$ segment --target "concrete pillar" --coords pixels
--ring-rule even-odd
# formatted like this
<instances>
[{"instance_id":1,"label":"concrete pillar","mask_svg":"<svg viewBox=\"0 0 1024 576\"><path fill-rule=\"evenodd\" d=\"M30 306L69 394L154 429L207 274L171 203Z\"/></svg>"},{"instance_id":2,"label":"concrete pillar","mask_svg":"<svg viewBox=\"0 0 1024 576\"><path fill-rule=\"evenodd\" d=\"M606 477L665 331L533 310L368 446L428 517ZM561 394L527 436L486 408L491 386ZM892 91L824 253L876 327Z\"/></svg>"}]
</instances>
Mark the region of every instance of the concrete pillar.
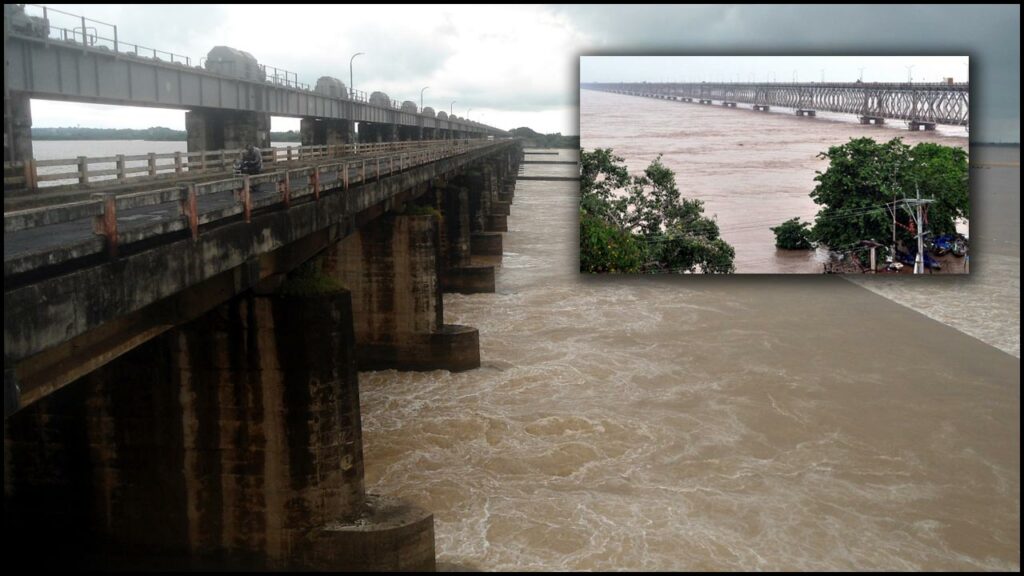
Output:
<instances>
[{"instance_id":1,"label":"concrete pillar","mask_svg":"<svg viewBox=\"0 0 1024 576\"><path fill-rule=\"evenodd\" d=\"M37 562L68 562L77 568L124 566L230 569L329 569L340 570L434 568L432 516L393 500L372 498L370 509L364 487L360 416L350 294L342 289L311 291L306 287L283 295L238 297L184 327L170 331L5 421L5 517L19 527L18 536L51 550L50 557L35 557ZM68 550L89 555L84 563ZM41 534L30 530L45 519Z\"/></svg>"},{"instance_id":2,"label":"concrete pillar","mask_svg":"<svg viewBox=\"0 0 1024 576\"><path fill-rule=\"evenodd\" d=\"M479 334L476 328L444 324L442 290L439 274L441 263L438 219L435 214L386 214L368 223L327 252L324 267L325 273L343 284L352 292L359 369L364 370L394 369L405 370L441 370L462 371L480 367Z\"/></svg>"},{"instance_id":3,"label":"concrete pillar","mask_svg":"<svg viewBox=\"0 0 1024 576\"><path fill-rule=\"evenodd\" d=\"M493 293L495 289L495 267L491 265L474 265L472 261L469 190L464 179L457 179L445 185L437 187L438 200L443 213L444 231L442 238L442 291L466 294L481 293Z\"/></svg>"},{"instance_id":4,"label":"concrete pillar","mask_svg":"<svg viewBox=\"0 0 1024 576\"><path fill-rule=\"evenodd\" d=\"M9 98L5 98L4 147L4 160L11 162L21 162L33 159L33 152L31 134L32 121L30 99L26 93L10 93Z\"/></svg>"},{"instance_id":5,"label":"concrete pillar","mask_svg":"<svg viewBox=\"0 0 1024 576\"><path fill-rule=\"evenodd\" d=\"M489 197L490 207L485 217L485 230L492 232L507 232L507 218L510 214L510 203L499 199L500 184L501 180L499 162L495 159L490 159L483 167L484 180L486 192Z\"/></svg>"},{"instance_id":6,"label":"concrete pillar","mask_svg":"<svg viewBox=\"0 0 1024 576\"><path fill-rule=\"evenodd\" d=\"M250 143L262 148L270 148L270 115L266 113L240 111L205 109L197 109L186 112L187 152L191 152L204 150L209 151L229 149L241 149Z\"/></svg>"},{"instance_id":7,"label":"concrete pillar","mask_svg":"<svg viewBox=\"0 0 1024 576\"><path fill-rule=\"evenodd\" d=\"M469 190L471 243L471 254L483 256L501 256L503 252L502 233L488 230L489 217L492 212L492 199L486 165L479 165L466 173L467 182Z\"/></svg>"},{"instance_id":8,"label":"concrete pillar","mask_svg":"<svg viewBox=\"0 0 1024 576\"><path fill-rule=\"evenodd\" d=\"M376 143L381 141L382 134L377 124L366 122L359 122L358 135L358 139L360 143Z\"/></svg>"},{"instance_id":9,"label":"concrete pillar","mask_svg":"<svg viewBox=\"0 0 1024 576\"><path fill-rule=\"evenodd\" d=\"M412 141L421 139L421 134L422 128L417 126L410 126L402 125L397 127L398 137L399 141Z\"/></svg>"},{"instance_id":10,"label":"concrete pillar","mask_svg":"<svg viewBox=\"0 0 1024 576\"><path fill-rule=\"evenodd\" d=\"M300 129L301 142L302 146L317 145L331 145L348 144L354 142L353 122L349 120L339 119L301 118Z\"/></svg>"}]
</instances>

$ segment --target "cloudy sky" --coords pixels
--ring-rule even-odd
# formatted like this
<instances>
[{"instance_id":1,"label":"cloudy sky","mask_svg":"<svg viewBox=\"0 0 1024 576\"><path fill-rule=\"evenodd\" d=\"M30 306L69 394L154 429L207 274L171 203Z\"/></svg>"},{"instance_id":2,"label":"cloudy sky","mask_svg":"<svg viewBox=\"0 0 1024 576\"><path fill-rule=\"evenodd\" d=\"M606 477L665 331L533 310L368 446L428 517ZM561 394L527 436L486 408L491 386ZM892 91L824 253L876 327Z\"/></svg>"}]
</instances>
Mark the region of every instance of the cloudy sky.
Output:
<instances>
[{"instance_id":1,"label":"cloudy sky","mask_svg":"<svg viewBox=\"0 0 1024 576\"><path fill-rule=\"evenodd\" d=\"M60 9L117 25L119 38L199 59L217 44L249 51L262 63L292 71L312 86L321 75L332 75L348 83L350 55L365 52L354 61L354 87L365 91L382 90L395 99L419 101L420 88L427 86L423 104L447 111L454 105L454 114L506 129L526 125L542 132L578 133L579 55L848 55L969 56L972 79L972 140L1019 142L1020 5L910 5L820 6L795 5L673 6L559 5L539 6L413 6L251 5L64 5ZM103 107L33 100L34 126L146 127L156 125L184 129L183 111ZM821 81L821 62L800 66L774 59L770 69L780 81L791 80L795 68L800 81ZM912 74L916 81L942 75L963 76L965 69L958 60L948 60L936 68L915 64ZM864 80L882 80L888 69L867 58L853 68L865 67ZM298 119L274 118L273 130L298 129ZM684 71L666 71L647 80L687 79ZM743 68L730 72L746 82L758 70ZM904 64L892 65L898 80L907 77ZM825 70L825 80L840 80L839 71ZM594 80L643 79L600 77Z\"/></svg>"}]
</instances>

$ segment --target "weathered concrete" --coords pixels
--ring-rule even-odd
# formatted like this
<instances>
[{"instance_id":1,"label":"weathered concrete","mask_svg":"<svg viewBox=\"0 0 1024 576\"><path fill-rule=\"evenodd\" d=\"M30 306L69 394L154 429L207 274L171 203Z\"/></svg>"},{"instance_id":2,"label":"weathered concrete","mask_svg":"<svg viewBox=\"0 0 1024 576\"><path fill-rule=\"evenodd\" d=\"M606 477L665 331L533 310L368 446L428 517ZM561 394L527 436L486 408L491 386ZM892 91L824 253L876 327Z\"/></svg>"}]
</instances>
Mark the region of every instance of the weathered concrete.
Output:
<instances>
[{"instance_id":1,"label":"weathered concrete","mask_svg":"<svg viewBox=\"0 0 1024 576\"><path fill-rule=\"evenodd\" d=\"M361 370L393 369L408 370L441 370L462 371L480 367L479 336L475 328L445 325L443 321L443 303L440 277L441 257L438 218L434 215L389 214L376 219L327 251L324 263L324 272L352 290L359 366Z\"/></svg>"},{"instance_id":2,"label":"weathered concrete","mask_svg":"<svg viewBox=\"0 0 1024 576\"><path fill-rule=\"evenodd\" d=\"M282 569L287 568L362 569L364 556L373 555L382 569L434 569L432 519L421 511L385 521L365 506L361 430L351 300L344 290L289 294L286 282L284 295L238 297L197 320L153 340L5 421L5 515L26 545L49 545L55 538L94 558L102 569L111 558L156 556L199 559L219 568ZM318 538L320 532L367 517L361 538ZM342 539L353 563L337 552ZM73 555L42 558L58 563Z\"/></svg>"},{"instance_id":3,"label":"weathered concrete","mask_svg":"<svg viewBox=\"0 0 1024 576\"><path fill-rule=\"evenodd\" d=\"M438 189L443 214L444 232L442 239L443 268L441 273L443 291L467 294L478 293L493 293L495 289L495 270L493 266L474 266L471 262L471 239L469 190L465 185L465 178L458 178L452 183Z\"/></svg>"},{"instance_id":4,"label":"weathered concrete","mask_svg":"<svg viewBox=\"0 0 1024 576\"><path fill-rule=\"evenodd\" d=\"M33 278L5 274L5 362L16 367L17 382L5 380L6 415L72 381L80 366L99 366L184 320L182 310L191 310L193 301L220 303L251 287L255 281L270 274L286 272L386 210L397 207L411 198L416 186L455 174L469 164L513 145L498 143L417 167L345 190L323 190L319 198L293 199L289 206L254 214L250 222L237 220L211 227L195 239L178 237L125 254L113 261L80 261L75 268ZM93 350L100 346L99 357Z\"/></svg>"},{"instance_id":5,"label":"weathered concrete","mask_svg":"<svg viewBox=\"0 0 1024 576\"><path fill-rule=\"evenodd\" d=\"M186 113L187 152L241 149L250 143L262 148L270 148L270 115L265 113L211 109L195 109Z\"/></svg>"},{"instance_id":6,"label":"weathered concrete","mask_svg":"<svg viewBox=\"0 0 1024 576\"><path fill-rule=\"evenodd\" d=\"M23 162L34 158L32 145L31 130L32 123L30 99L25 93L10 93L9 98L5 96L4 149L4 161L13 162Z\"/></svg>"},{"instance_id":7,"label":"weathered concrete","mask_svg":"<svg viewBox=\"0 0 1024 576\"><path fill-rule=\"evenodd\" d=\"M492 256L501 256L503 253L503 235L499 232L494 232L489 231L485 232L473 232L471 236L471 255Z\"/></svg>"},{"instance_id":8,"label":"weathered concrete","mask_svg":"<svg viewBox=\"0 0 1024 576\"><path fill-rule=\"evenodd\" d=\"M354 123L349 120L339 119L302 118L300 122L300 134L302 146L315 145L329 145L347 144L355 142Z\"/></svg>"}]
</instances>

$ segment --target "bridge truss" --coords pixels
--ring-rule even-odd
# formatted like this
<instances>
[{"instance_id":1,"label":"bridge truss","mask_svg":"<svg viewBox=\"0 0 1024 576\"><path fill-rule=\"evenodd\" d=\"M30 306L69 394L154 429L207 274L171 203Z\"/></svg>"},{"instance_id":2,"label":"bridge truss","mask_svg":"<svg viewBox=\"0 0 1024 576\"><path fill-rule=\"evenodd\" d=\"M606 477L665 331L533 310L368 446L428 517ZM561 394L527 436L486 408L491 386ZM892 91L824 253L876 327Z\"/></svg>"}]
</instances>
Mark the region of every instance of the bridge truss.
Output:
<instances>
[{"instance_id":1,"label":"bridge truss","mask_svg":"<svg viewBox=\"0 0 1024 576\"><path fill-rule=\"evenodd\" d=\"M858 115L862 117L906 120L911 122L969 126L969 83L703 83L593 83L581 84L581 88L625 94L677 100L685 98L747 103L758 106L776 106L804 110L817 110Z\"/></svg>"}]
</instances>

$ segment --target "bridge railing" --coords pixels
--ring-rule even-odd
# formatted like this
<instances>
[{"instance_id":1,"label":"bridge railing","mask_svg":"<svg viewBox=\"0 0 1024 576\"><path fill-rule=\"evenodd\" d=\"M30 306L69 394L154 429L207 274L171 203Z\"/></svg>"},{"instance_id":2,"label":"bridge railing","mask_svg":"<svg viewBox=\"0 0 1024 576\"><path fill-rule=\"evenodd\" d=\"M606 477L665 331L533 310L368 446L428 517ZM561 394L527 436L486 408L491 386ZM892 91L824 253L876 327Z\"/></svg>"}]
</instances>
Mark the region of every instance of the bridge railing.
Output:
<instances>
[{"instance_id":1,"label":"bridge railing","mask_svg":"<svg viewBox=\"0 0 1024 576\"><path fill-rule=\"evenodd\" d=\"M242 154L242 149L160 153L55 159L4 163L4 190L24 194L42 187L68 185L86 186L126 182L139 182L191 175L229 171ZM274 147L261 150L264 162L270 164L312 161L353 155L374 154L411 149L448 141L443 140L417 141Z\"/></svg>"},{"instance_id":2,"label":"bridge railing","mask_svg":"<svg viewBox=\"0 0 1024 576\"><path fill-rule=\"evenodd\" d=\"M150 58L187 66L192 66L190 57L125 41L119 39L116 25L111 24L42 5L25 4L25 16L42 20L37 22L29 18L26 25L14 28L15 32L32 35L103 50L110 50L117 53L144 58Z\"/></svg>"},{"instance_id":3,"label":"bridge railing","mask_svg":"<svg viewBox=\"0 0 1024 576\"><path fill-rule=\"evenodd\" d=\"M94 194L91 200L4 213L5 234L30 229L90 219L93 235L102 237L106 252L113 258L117 257L119 246L187 229L195 240L199 234L199 226L242 214L246 222L250 221L253 210L274 205L288 206L295 200L310 196L317 200L324 191L339 189L343 190L413 168L494 144L488 141L461 140L457 141L436 141L414 148L405 145L388 151L339 159L326 157L326 161L315 165L292 168L285 166L278 170L257 175L245 175L213 181L181 184L159 189L125 194L109 193ZM119 212L170 203L176 207L171 218L146 225L119 230ZM85 250L86 255L104 250L98 246L94 251Z\"/></svg>"}]
</instances>

